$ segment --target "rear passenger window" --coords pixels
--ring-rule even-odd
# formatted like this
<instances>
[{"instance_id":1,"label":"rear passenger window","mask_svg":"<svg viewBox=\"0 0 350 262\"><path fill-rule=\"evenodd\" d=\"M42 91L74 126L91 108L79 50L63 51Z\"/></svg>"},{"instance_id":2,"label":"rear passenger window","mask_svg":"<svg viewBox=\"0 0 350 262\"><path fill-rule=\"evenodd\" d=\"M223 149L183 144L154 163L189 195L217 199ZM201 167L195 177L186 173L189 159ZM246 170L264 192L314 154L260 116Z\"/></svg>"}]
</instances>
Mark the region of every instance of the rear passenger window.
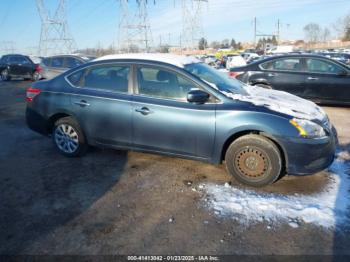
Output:
<instances>
[{"instance_id":1,"label":"rear passenger window","mask_svg":"<svg viewBox=\"0 0 350 262\"><path fill-rule=\"evenodd\" d=\"M128 78L130 70L128 66L117 66L110 65L104 66L94 67L78 71L68 77L68 81L73 85L77 87L88 88L107 91L117 92L124 93L128 93Z\"/></svg>"},{"instance_id":2,"label":"rear passenger window","mask_svg":"<svg viewBox=\"0 0 350 262\"><path fill-rule=\"evenodd\" d=\"M266 70L286 71L302 71L302 63L300 58L289 58L285 59L280 59L271 61L261 64L261 67Z\"/></svg>"},{"instance_id":3,"label":"rear passenger window","mask_svg":"<svg viewBox=\"0 0 350 262\"><path fill-rule=\"evenodd\" d=\"M53 59L52 57L51 63L51 67L63 67L63 58L61 57L54 57Z\"/></svg>"},{"instance_id":4,"label":"rear passenger window","mask_svg":"<svg viewBox=\"0 0 350 262\"><path fill-rule=\"evenodd\" d=\"M71 57L66 57L66 67L69 68L74 68L81 65L82 63L81 61L75 58Z\"/></svg>"}]
</instances>

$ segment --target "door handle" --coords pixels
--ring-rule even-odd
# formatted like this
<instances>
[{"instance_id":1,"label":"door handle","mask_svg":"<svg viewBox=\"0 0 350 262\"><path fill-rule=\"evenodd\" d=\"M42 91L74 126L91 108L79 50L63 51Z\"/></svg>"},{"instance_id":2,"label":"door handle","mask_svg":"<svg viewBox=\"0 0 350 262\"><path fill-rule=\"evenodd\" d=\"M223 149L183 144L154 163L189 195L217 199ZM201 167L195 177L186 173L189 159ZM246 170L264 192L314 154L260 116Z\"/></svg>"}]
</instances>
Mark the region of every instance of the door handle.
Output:
<instances>
[{"instance_id":1,"label":"door handle","mask_svg":"<svg viewBox=\"0 0 350 262\"><path fill-rule=\"evenodd\" d=\"M146 107L141 107L143 108L139 108L135 109L135 111L142 114L143 115L147 115L153 112Z\"/></svg>"},{"instance_id":2,"label":"door handle","mask_svg":"<svg viewBox=\"0 0 350 262\"><path fill-rule=\"evenodd\" d=\"M277 75L274 73L268 73L268 77L273 77Z\"/></svg>"},{"instance_id":3,"label":"door handle","mask_svg":"<svg viewBox=\"0 0 350 262\"><path fill-rule=\"evenodd\" d=\"M311 81L318 80L318 78L314 77L308 77L307 80L313 80Z\"/></svg>"},{"instance_id":4,"label":"door handle","mask_svg":"<svg viewBox=\"0 0 350 262\"><path fill-rule=\"evenodd\" d=\"M90 106L91 105L84 100L82 100L78 102L74 102L75 105L78 105L82 107Z\"/></svg>"}]
</instances>

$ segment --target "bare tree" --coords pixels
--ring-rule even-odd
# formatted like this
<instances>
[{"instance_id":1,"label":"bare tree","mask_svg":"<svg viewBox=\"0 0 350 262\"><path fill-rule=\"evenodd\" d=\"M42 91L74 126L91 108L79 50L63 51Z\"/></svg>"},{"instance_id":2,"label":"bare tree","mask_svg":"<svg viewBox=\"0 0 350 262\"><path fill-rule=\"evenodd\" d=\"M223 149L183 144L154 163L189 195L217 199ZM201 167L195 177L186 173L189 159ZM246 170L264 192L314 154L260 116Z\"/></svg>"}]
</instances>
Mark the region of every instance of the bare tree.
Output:
<instances>
[{"instance_id":1,"label":"bare tree","mask_svg":"<svg viewBox=\"0 0 350 262\"><path fill-rule=\"evenodd\" d=\"M331 33L329 29L326 27L325 27L322 32L322 40L323 42L327 42L329 41L331 37Z\"/></svg>"},{"instance_id":2,"label":"bare tree","mask_svg":"<svg viewBox=\"0 0 350 262\"><path fill-rule=\"evenodd\" d=\"M347 34L347 33L350 29L350 11L348 14L341 18L339 18L335 24L332 24L336 32L337 30L338 36L338 37L347 40L345 39Z\"/></svg>"},{"instance_id":3,"label":"bare tree","mask_svg":"<svg viewBox=\"0 0 350 262\"><path fill-rule=\"evenodd\" d=\"M320 40L321 32L322 31L320 26L318 24L314 23L309 23L303 28L305 35L307 41L311 43L316 43Z\"/></svg>"}]
</instances>

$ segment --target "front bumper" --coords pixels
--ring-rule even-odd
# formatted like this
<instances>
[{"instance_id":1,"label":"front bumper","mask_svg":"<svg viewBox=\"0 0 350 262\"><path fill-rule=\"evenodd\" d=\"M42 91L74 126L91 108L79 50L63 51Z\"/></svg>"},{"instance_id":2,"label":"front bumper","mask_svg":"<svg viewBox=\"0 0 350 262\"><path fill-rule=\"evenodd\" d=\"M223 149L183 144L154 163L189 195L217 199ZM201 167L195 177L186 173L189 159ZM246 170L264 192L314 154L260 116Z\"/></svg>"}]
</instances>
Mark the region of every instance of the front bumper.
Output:
<instances>
[{"instance_id":1,"label":"front bumper","mask_svg":"<svg viewBox=\"0 0 350 262\"><path fill-rule=\"evenodd\" d=\"M334 159L337 141L337 135L334 128L328 137L322 138L313 139L299 138L289 138L281 137L277 138L278 142L282 148L284 152L286 160L286 171L288 174L299 175L307 175L316 173L325 169L331 165Z\"/></svg>"}]
</instances>

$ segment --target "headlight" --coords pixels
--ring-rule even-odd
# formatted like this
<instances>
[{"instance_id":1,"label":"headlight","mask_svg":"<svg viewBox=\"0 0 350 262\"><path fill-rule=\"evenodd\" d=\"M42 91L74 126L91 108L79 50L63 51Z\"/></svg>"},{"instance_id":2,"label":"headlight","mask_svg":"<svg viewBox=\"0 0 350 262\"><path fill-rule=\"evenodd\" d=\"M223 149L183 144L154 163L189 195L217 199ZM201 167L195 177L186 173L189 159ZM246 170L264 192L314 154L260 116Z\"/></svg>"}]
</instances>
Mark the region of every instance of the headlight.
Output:
<instances>
[{"instance_id":1,"label":"headlight","mask_svg":"<svg viewBox=\"0 0 350 262\"><path fill-rule=\"evenodd\" d=\"M307 120L294 118L295 119L290 120L290 122L299 132L300 136L307 138L317 138L327 136L323 127L311 121Z\"/></svg>"}]
</instances>

